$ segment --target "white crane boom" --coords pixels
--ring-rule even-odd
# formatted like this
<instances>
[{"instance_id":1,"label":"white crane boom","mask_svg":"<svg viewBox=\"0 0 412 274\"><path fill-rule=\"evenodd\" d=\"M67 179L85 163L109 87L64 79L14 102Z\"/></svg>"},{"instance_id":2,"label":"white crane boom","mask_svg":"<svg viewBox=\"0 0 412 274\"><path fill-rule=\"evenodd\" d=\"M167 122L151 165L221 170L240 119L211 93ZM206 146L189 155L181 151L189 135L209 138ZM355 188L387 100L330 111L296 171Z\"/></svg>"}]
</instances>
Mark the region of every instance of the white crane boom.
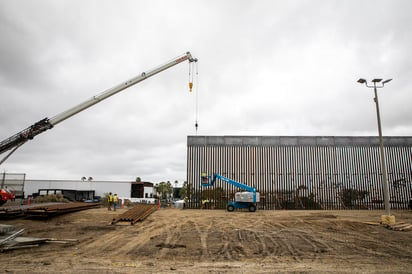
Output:
<instances>
[{"instance_id":1,"label":"white crane boom","mask_svg":"<svg viewBox=\"0 0 412 274\"><path fill-rule=\"evenodd\" d=\"M1 165L16 149L35 136L51 128L55 125L84 110L119 92L132 86L156 74L187 60L190 62L197 62L197 59L192 57L191 52L186 52L185 54L174 59L165 64L146 72L141 73L140 75L135 77L112 88L105 91L98 95L94 96L86 101L63 112L51 118L45 118L37 122L31 126L16 134L0 142L0 154L11 149L13 150L3 159L0 162Z\"/></svg>"},{"instance_id":2,"label":"white crane boom","mask_svg":"<svg viewBox=\"0 0 412 274\"><path fill-rule=\"evenodd\" d=\"M49 118L49 123L53 126L78 113L117 93L134 85L150 77L167 69L184 61L188 60L190 62L194 62L198 59L192 58L190 51L185 54L180 56L165 64L150 71L146 72L142 72L141 75L135 77L112 88L105 91L98 95L94 96L90 99L80 104L57 115L50 119Z\"/></svg>"}]
</instances>

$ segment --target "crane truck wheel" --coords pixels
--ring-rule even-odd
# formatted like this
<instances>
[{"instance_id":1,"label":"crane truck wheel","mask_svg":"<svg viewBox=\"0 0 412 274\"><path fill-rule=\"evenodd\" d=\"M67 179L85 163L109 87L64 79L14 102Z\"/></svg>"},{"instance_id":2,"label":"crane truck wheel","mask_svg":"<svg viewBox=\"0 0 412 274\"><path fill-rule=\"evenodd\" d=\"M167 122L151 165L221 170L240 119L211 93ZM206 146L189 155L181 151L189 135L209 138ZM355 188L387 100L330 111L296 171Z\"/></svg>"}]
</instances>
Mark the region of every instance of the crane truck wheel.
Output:
<instances>
[{"instance_id":1,"label":"crane truck wheel","mask_svg":"<svg viewBox=\"0 0 412 274\"><path fill-rule=\"evenodd\" d=\"M256 206L252 204L253 205L249 205L249 212L255 212L256 210Z\"/></svg>"},{"instance_id":2,"label":"crane truck wheel","mask_svg":"<svg viewBox=\"0 0 412 274\"><path fill-rule=\"evenodd\" d=\"M232 205L228 205L227 207L227 211L232 212L234 211L235 207Z\"/></svg>"}]
</instances>

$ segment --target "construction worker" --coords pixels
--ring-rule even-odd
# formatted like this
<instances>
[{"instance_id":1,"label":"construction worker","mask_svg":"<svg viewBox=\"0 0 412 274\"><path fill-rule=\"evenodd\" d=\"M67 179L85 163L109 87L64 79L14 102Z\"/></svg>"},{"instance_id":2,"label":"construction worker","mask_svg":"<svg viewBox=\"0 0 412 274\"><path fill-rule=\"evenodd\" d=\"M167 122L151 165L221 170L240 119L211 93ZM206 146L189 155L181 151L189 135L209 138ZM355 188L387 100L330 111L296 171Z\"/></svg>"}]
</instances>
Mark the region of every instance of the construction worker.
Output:
<instances>
[{"instance_id":1,"label":"construction worker","mask_svg":"<svg viewBox=\"0 0 412 274\"><path fill-rule=\"evenodd\" d=\"M117 207L118 206L118 202L119 202L117 194L114 194L113 199L113 207L115 212Z\"/></svg>"},{"instance_id":2,"label":"construction worker","mask_svg":"<svg viewBox=\"0 0 412 274\"><path fill-rule=\"evenodd\" d=\"M110 192L107 198L108 206L108 211L109 211L113 210L111 208L113 201L113 197L111 192Z\"/></svg>"},{"instance_id":3,"label":"construction worker","mask_svg":"<svg viewBox=\"0 0 412 274\"><path fill-rule=\"evenodd\" d=\"M206 199L205 199L203 200L202 201L202 207L200 208L205 209L207 205L207 203L210 201Z\"/></svg>"}]
</instances>

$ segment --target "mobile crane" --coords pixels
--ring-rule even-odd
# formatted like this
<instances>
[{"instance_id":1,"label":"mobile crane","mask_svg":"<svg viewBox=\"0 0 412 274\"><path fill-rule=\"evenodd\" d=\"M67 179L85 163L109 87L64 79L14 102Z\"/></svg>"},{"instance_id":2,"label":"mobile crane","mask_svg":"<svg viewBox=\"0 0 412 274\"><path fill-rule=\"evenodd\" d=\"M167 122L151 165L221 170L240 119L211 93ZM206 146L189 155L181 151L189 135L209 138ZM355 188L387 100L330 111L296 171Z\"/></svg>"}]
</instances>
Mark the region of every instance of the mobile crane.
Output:
<instances>
[{"instance_id":1,"label":"mobile crane","mask_svg":"<svg viewBox=\"0 0 412 274\"><path fill-rule=\"evenodd\" d=\"M248 208L250 212L255 212L257 207L256 205L260 200L260 194L256 190L256 188L246 185L223 176L215 172L212 178L205 173L202 173L201 180L201 186L206 187L213 186L217 178L218 179L242 189L247 190L243 192L235 192L235 201L229 201L227 205L227 211L231 212L237 209L241 209Z\"/></svg>"},{"instance_id":2,"label":"mobile crane","mask_svg":"<svg viewBox=\"0 0 412 274\"><path fill-rule=\"evenodd\" d=\"M0 162L0 165L16 150L22 145L33 138L37 135L47 130L52 128L59 123L80 112L92 106L113 95L138 83L152 76L187 60L191 63L199 61L195 58L193 58L190 52L186 52L185 54L174 59L165 64L147 72L143 72L139 75L133 78L101 93L101 94L95 96L51 118L45 118L12 136L0 142L0 155L6 151L11 150ZM191 92L193 84L190 81L189 86Z\"/></svg>"}]
</instances>

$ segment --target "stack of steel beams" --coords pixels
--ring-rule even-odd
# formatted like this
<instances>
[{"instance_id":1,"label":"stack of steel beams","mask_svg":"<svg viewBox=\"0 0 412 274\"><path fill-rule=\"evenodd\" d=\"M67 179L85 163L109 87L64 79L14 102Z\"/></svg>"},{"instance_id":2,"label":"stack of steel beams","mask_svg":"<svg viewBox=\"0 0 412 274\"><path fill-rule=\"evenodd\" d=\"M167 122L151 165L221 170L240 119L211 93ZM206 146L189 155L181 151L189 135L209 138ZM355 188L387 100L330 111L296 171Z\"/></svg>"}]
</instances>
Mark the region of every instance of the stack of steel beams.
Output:
<instances>
[{"instance_id":1,"label":"stack of steel beams","mask_svg":"<svg viewBox=\"0 0 412 274\"><path fill-rule=\"evenodd\" d=\"M57 204L41 205L33 207L27 208L25 212L25 215L30 217L49 217L66 213L88 209L96 207L102 205L99 203L89 203L75 202L73 203Z\"/></svg>"},{"instance_id":2,"label":"stack of steel beams","mask_svg":"<svg viewBox=\"0 0 412 274\"><path fill-rule=\"evenodd\" d=\"M0 219L4 219L13 218L19 217L24 215L24 209L20 208L22 207L12 206L14 207L4 207L0 208Z\"/></svg>"},{"instance_id":3,"label":"stack of steel beams","mask_svg":"<svg viewBox=\"0 0 412 274\"><path fill-rule=\"evenodd\" d=\"M112 224L115 224L119 222L130 222L131 225L135 224L136 222L144 220L147 217L152 213L158 208L158 205L148 204L138 204L138 205L125 212L117 217L113 219Z\"/></svg>"}]
</instances>

